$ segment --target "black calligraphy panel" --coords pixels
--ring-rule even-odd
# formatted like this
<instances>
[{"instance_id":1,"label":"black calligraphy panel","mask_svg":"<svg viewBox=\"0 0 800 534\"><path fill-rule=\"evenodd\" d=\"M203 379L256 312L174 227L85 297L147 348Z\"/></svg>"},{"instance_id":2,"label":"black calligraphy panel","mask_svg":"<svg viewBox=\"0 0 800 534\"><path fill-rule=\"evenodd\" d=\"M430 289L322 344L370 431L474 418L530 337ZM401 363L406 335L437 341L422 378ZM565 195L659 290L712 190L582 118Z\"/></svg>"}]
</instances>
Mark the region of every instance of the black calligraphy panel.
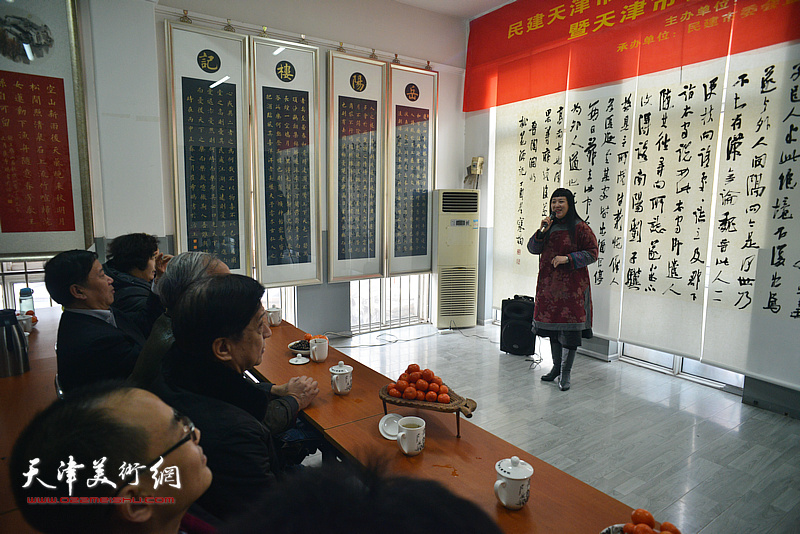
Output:
<instances>
[{"instance_id":1,"label":"black calligraphy panel","mask_svg":"<svg viewBox=\"0 0 800 534\"><path fill-rule=\"evenodd\" d=\"M238 161L237 152L236 85L232 84L222 84L212 89L207 80L182 77L183 136L184 142L187 237L189 250L214 253L233 270L240 268Z\"/></svg>"},{"instance_id":2,"label":"black calligraphy panel","mask_svg":"<svg viewBox=\"0 0 800 534\"><path fill-rule=\"evenodd\" d=\"M428 179L429 169L430 109L397 105L396 109L395 126L395 241L394 245L396 257L423 256L427 255L428 239L428 194L429 186Z\"/></svg>"},{"instance_id":3,"label":"black calligraphy panel","mask_svg":"<svg viewBox=\"0 0 800 534\"><path fill-rule=\"evenodd\" d=\"M263 118L265 197L267 252L267 265L311 263L311 171L309 137L309 92L269 87L263 87Z\"/></svg>"},{"instance_id":4,"label":"black calligraphy panel","mask_svg":"<svg viewBox=\"0 0 800 534\"><path fill-rule=\"evenodd\" d=\"M565 171L566 186L576 195L576 208L580 216L588 223L595 233L598 241L599 254L597 262L591 266L592 282L595 287L612 286L620 287L622 278L624 234L625 197L627 186L628 159L632 135L631 118L635 96L630 92L622 92L618 90L604 89L592 92L596 97L582 98L570 105L567 115L566 140L568 165Z\"/></svg>"},{"instance_id":5,"label":"black calligraphy panel","mask_svg":"<svg viewBox=\"0 0 800 534\"><path fill-rule=\"evenodd\" d=\"M698 78L685 71L682 82L639 89L634 128L630 193L626 272L624 286L626 290L637 291L702 303L705 284L705 267L708 247L711 201L722 90L720 75ZM705 76L705 70L694 75Z\"/></svg>"},{"instance_id":6,"label":"black calligraphy panel","mask_svg":"<svg viewBox=\"0 0 800 534\"><path fill-rule=\"evenodd\" d=\"M518 113L516 117L516 160L517 172L513 204L515 214L514 221L514 237L516 254L515 263L520 266L520 257L527 241L536 230L542 218L549 214L549 195L560 186L561 173L564 114L564 105L550 105L543 99L534 109ZM509 206L504 206L501 210L507 210Z\"/></svg>"},{"instance_id":7,"label":"black calligraphy panel","mask_svg":"<svg viewBox=\"0 0 800 534\"><path fill-rule=\"evenodd\" d=\"M376 258L376 251L377 153L377 129L378 101L339 96L337 113L339 145L338 162L338 185L337 190L339 211L338 230L338 260Z\"/></svg>"},{"instance_id":8,"label":"black calligraphy panel","mask_svg":"<svg viewBox=\"0 0 800 534\"><path fill-rule=\"evenodd\" d=\"M794 217L800 198L797 175L800 171L800 88L800 62L795 51L794 60L741 68L732 67L727 90L726 113L720 158L719 192L716 199L709 304L753 313L760 312L783 318L800 319L800 246L797 238L800 231L800 217Z\"/></svg>"}]
</instances>

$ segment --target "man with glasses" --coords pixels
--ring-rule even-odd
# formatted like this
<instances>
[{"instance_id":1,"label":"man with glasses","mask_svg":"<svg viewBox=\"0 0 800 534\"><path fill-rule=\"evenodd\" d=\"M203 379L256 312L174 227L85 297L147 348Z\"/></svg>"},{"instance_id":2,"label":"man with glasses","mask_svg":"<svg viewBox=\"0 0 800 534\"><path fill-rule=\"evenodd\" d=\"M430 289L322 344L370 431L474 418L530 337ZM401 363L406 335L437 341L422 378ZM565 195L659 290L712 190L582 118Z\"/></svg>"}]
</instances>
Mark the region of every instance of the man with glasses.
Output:
<instances>
[{"instance_id":1,"label":"man with glasses","mask_svg":"<svg viewBox=\"0 0 800 534\"><path fill-rule=\"evenodd\" d=\"M63 400L57 401L35 417L17 439L10 459L10 477L17 506L30 525L44 533L101 532L105 533L132 532L164 534L213 532L208 524L186 513L194 501L209 488L212 478L200 441L201 433L190 420L145 390L105 383L76 391Z\"/></svg>"}]
</instances>

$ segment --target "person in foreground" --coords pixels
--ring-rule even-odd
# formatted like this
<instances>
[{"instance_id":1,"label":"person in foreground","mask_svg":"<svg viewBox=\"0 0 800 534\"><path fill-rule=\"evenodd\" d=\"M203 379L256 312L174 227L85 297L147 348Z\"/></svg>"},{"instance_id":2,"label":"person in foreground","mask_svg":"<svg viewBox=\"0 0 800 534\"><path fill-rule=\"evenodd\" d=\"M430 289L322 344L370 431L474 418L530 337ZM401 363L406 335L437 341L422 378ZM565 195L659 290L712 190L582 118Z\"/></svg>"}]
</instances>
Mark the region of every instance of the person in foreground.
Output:
<instances>
[{"instance_id":1,"label":"person in foreground","mask_svg":"<svg viewBox=\"0 0 800 534\"><path fill-rule=\"evenodd\" d=\"M209 533L214 531L206 523L186 513L190 506L210 485L212 477L200 444L201 431L190 421L147 391L122 386L117 383L102 383L78 390L63 400L56 401L33 419L18 438L11 454L10 477L17 506L28 523L45 534L78 533L150 533L154 534ZM70 498L119 498L118 502L64 503ZM59 500L57 504L42 504L28 501L39 497Z\"/></svg>"},{"instance_id":2,"label":"person in foreground","mask_svg":"<svg viewBox=\"0 0 800 534\"><path fill-rule=\"evenodd\" d=\"M117 237L110 244L108 250L109 259L103 266L105 273L112 278L115 291L114 309L123 311L133 317L144 334L149 335L152 325L164 310L158 297L152 290L154 285L163 274L172 256L162 254L159 249L158 237L143 233L132 233Z\"/></svg>"},{"instance_id":3,"label":"person in foreground","mask_svg":"<svg viewBox=\"0 0 800 534\"><path fill-rule=\"evenodd\" d=\"M596 238L590 227L576 212L574 195L568 188L558 188L552 194L550 200L550 216L544 218L540 227L529 240L527 246L530 253L539 255L539 266L534 313L534 323L537 335L550 338L553 366L549 373L540 378L544 381L553 381L560 376L559 387L563 392L571 388L571 372L577 347L581 345L581 338L592 338L592 307L590 278L587 266L598 259L598 246ZM568 349L564 356L563 349Z\"/></svg>"},{"instance_id":4,"label":"person in foreground","mask_svg":"<svg viewBox=\"0 0 800 534\"><path fill-rule=\"evenodd\" d=\"M317 469L294 473L260 500L249 513L222 531L227 534L258 534L268 532L272 534L318 533L333 534L371 534L394 531L445 532L464 534L502 534L501 530L488 514L472 502L455 494L438 482L426 479L383 475L383 469L373 466L364 473L344 464L330 464ZM402 518L407 518L408 524L397 528L392 527L404 523Z\"/></svg>"},{"instance_id":5,"label":"person in foreground","mask_svg":"<svg viewBox=\"0 0 800 534\"><path fill-rule=\"evenodd\" d=\"M106 276L100 263L92 251L72 250L58 254L45 264L45 283L51 298L66 308L60 319L57 337L57 354L58 378L63 390L67 392L79 386L110 379L125 379L130 375L145 341L145 337L132 319L123 312L110 310L114 299L114 291L111 278Z\"/></svg>"},{"instance_id":6,"label":"person in foreground","mask_svg":"<svg viewBox=\"0 0 800 534\"><path fill-rule=\"evenodd\" d=\"M319 392L317 382L307 377L297 377L282 385L256 385L244 376L244 372L260 363L265 350L265 339L271 334L261 300L264 290L260 283L246 276L232 274L205 279L189 287L171 312L175 344L167 355L170 372L165 384L156 392L167 402L188 415L204 429L206 453L215 476L213 484L198 502L206 511L223 521L243 511L273 484L279 460L272 436L293 426L298 412L309 404Z\"/></svg>"}]
</instances>

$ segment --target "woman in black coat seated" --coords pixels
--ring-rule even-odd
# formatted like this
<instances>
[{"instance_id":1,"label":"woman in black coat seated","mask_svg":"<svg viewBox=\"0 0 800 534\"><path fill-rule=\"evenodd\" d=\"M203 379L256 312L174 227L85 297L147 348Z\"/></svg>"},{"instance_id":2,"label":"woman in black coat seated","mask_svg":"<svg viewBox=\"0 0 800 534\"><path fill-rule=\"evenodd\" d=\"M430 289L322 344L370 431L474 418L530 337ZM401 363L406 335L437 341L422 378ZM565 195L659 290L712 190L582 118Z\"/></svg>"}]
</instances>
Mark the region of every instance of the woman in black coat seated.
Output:
<instances>
[{"instance_id":1,"label":"woman in black coat seated","mask_svg":"<svg viewBox=\"0 0 800 534\"><path fill-rule=\"evenodd\" d=\"M145 335L148 336L154 322L165 311L157 296L152 292L153 285L164 272L167 264L173 256L161 254L157 237L143 233L133 233L117 237L110 244L108 250L108 260L103 267L106 274L112 278L115 292L113 308L124 312L136 320L137 324Z\"/></svg>"},{"instance_id":2,"label":"woman in black coat seated","mask_svg":"<svg viewBox=\"0 0 800 534\"><path fill-rule=\"evenodd\" d=\"M260 283L246 276L228 275L212 277L198 282L186 291L172 312L175 345L167 355L170 370L166 385L156 392L177 409L192 419L203 431L203 447L208 459L208 464L215 475L211 486L198 502L206 511L223 520L230 518L245 510L273 483L278 460L272 436L293 426L299 410L305 408L319 393L316 381L307 377L298 377L281 386L254 384L244 376L244 372L260 363L265 350L265 339L271 334L261 300L264 290ZM269 428L264 420L285 421L285 428Z\"/></svg>"}]
</instances>

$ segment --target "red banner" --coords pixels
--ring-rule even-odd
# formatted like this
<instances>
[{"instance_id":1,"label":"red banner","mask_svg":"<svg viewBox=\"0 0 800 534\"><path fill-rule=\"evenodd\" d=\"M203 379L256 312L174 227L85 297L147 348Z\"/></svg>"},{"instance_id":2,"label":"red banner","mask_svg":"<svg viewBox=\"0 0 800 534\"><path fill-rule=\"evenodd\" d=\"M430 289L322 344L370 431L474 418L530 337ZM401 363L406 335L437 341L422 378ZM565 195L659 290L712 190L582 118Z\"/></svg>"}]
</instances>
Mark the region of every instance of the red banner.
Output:
<instances>
[{"instance_id":1,"label":"red banner","mask_svg":"<svg viewBox=\"0 0 800 534\"><path fill-rule=\"evenodd\" d=\"M464 112L475 111L565 90L602 84L708 60L733 54L800 38L800 0L548 0L518 0L471 22L464 97Z\"/></svg>"},{"instance_id":2,"label":"red banner","mask_svg":"<svg viewBox=\"0 0 800 534\"><path fill-rule=\"evenodd\" d=\"M65 97L63 79L0 71L0 141L2 145L2 161L0 165L0 226L4 233L21 232L75 231L75 226Z\"/></svg>"}]
</instances>

